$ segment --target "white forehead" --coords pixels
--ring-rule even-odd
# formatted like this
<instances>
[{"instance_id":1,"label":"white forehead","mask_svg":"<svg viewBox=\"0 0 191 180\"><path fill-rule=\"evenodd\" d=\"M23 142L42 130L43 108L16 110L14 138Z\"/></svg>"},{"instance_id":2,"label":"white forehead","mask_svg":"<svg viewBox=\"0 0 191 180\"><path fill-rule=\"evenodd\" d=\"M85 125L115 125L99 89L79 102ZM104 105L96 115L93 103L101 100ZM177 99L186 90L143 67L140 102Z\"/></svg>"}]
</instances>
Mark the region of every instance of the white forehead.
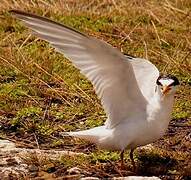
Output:
<instances>
[{"instance_id":1,"label":"white forehead","mask_svg":"<svg viewBox=\"0 0 191 180\"><path fill-rule=\"evenodd\" d=\"M159 81L163 86L167 86L173 83L175 81L172 79L160 79Z\"/></svg>"}]
</instances>

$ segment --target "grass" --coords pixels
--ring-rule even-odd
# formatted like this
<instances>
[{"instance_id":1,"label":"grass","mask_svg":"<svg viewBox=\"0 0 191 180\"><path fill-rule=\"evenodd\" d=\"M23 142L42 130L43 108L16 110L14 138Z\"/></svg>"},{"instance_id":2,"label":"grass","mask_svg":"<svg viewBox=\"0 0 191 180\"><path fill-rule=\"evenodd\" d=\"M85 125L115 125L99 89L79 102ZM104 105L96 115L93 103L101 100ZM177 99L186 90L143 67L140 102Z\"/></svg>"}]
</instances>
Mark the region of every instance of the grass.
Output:
<instances>
[{"instance_id":1,"label":"grass","mask_svg":"<svg viewBox=\"0 0 191 180\"><path fill-rule=\"evenodd\" d=\"M166 0L159 1L155 0L141 1L129 0L131 1L87 1L83 0L75 1L48 0L36 1L26 1L20 0L16 1L4 0L0 5L0 122L1 136L11 138L16 141L21 142L24 147L37 147L37 140L39 148L54 149L68 149L88 153L90 158L77 158L71 161L71 158L66 157L54 163L55 171L59 171L63 165L66 168L63 175L67 175L67 167L77 166L82 167L81 162L85 162L83 166L91 172L90 174L101 178L115 176L120 176L113 163L117 164L119 156L114 152L99 151L85 142L72 139L66 139L64 140L60 137L59 132L81 129L85 129L103 124L106 117L99 100L96 95L90 82L73 67L71 63L60 54L55 52L47 43L31 35L29 30L11 16L7 11L11 9L19 9L45 16L75 28L90 35L106 41L126 53L140 57L147 58L157 66L162 73L168 73L176 75L181 80L181 86L176 95L176 100L172 116L172 120L166 135L154 144L155 149L145 154L140 153L136 153L137 163L140 164L138 174L154 175L166 178L170 177L177 178L186 178L191 174L189 171L189 162L187 156L190 153L189 130L191 123L191 100L191 93L190 89L191 81L191 43L190 28L191 16L189 12L191 11L191 2L187 0L182 1ZM126 154L127 164L131 170L128 154ZM122 172L123 175L127 175L127 172ZM50 172L45 169L42 171Z\"/></svg>"}]
</instances>

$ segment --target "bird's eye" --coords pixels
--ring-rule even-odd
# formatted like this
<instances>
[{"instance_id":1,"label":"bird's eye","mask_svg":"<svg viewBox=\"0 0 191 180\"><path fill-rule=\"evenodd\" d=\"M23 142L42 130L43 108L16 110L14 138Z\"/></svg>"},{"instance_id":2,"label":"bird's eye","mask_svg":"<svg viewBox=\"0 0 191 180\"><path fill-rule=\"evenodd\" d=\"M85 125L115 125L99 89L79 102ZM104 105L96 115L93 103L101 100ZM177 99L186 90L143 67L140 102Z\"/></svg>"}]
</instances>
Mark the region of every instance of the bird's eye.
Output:
<instances>
[{"instance_id":1,"label":"bird's eye","mask_svg":"<svg viewBox=\"0 0 191 180\"><path fill-rule=\"evenodd\" d=\"M157 80L156 83L158 85L162 86L161 82Z\"/></svg>"}]
</instances>

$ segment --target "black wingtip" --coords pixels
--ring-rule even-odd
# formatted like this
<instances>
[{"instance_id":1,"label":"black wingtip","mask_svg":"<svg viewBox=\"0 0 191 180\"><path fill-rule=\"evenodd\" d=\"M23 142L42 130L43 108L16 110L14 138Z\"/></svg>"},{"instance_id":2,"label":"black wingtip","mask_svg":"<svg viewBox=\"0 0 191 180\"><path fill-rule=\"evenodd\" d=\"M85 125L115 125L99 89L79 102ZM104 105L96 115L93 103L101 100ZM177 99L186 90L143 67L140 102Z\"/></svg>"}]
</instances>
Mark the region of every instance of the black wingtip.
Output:
<instances>
[{"instance_id":1,"label":"black wingtip","mask_svg":"<svg viewBox=\"0 0 191 180\"><path fill-rule=\"evenodd\" d=\"M10 12L8 13L15 14L24 14L24 11L20 10L12 9L8 11Z\"/></svg>"},{"instance_id":2,"label":"black wingtip","mask_svg":"<svg viewBox=\"0 0 191 180\"><path fill-rule=\"evenodd\" d=\"M18 11L16 10L12 9L7 12L11 13L15 13L13 12Z\"/></svg>"},{"instance_id":3,"label":"black wingtip","mask_svg":"<svg viewBox=\"0 0 191 180\"><path fill-rule=\"evenodd\" d=\"M25 12L21 10L12 9L8 11L10 12L9 13L14 16L16 17L23 16L33 16L33 14L26 12Z\"/></svg>"},{"instance_id":4,"label":"black wingtip","mask_svg":"<svg viewBox=\"0 0 191 180\"><path fill-rule=\"evenodd\" d=\"M65 28L70 29L70 30L75 32L87 38L88 38L88 36L75 29L71 27L69 27L60 23L54 21L46 17L44 17L34 14L30 13L20 10L13 9L9 11L12 15L13 13L13 16L17 17L17 18L22 20L22 17L30 17L42 20L43 21L45 21L50 23L55 24L59 26L61 26Z\"/></svg>"}]
</instances>

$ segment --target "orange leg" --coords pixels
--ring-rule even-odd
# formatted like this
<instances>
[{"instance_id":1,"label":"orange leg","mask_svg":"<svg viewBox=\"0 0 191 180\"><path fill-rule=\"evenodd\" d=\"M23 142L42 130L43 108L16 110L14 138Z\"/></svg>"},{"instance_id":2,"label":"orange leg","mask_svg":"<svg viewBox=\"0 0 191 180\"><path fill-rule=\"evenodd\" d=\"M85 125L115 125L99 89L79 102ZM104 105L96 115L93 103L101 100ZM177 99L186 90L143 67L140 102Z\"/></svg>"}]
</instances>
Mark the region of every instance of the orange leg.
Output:
<instances>
[{"instance_id":1,"label":"orange leg","mask_svg":"<svg viewBox=\"0 0 191 180\"><path fill-rule=\"evenodd\" d=\"M134 170L135 172L136 168L135 162L133 156L134 149L131 149L130 153L130 157L133 168L133 172Z\"/></svg>"},{"instance_id":2,"label":"orange leg","mask_svg":"<svg viewBox=\"0 0 191 180\"><path fill-rule=\"evenodd\" d=\"M124 168L124 151L125 150L121 151L120 156L121 162L120 166L121 164L121 168Z\"/></svg>"}]
</instances>

